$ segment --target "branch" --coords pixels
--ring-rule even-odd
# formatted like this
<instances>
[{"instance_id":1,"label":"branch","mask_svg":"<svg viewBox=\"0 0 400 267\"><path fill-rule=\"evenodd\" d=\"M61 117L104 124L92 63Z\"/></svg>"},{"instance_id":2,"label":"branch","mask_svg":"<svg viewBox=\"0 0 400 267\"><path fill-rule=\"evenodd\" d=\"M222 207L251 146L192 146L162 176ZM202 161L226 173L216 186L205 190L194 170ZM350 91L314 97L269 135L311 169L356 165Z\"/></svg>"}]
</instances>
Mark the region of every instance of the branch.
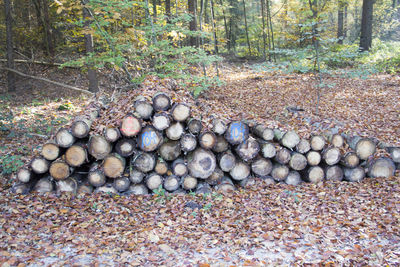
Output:
<instances>
[{"instance_id":1,"label":"branch","mask_svg":"<svg viewBox=\"0 0 400 267\"><path fill-rule=\"evenodd\" d=\"M6 70L27 78L39 80L66 88L77 91L81 92L94 96L95 94L89 91L72 86L50 80L45 78L28 75L23 73L16 70L5 67L1 68L0 69L2 70Z\"/></svg>"},{"instance_id":2,"label":"branch","mask_svg":"<svg viewBox=\"0 0 400 267\"><path fill-rule=\"evenodd\" d=\"M56 66L62 66L62 63L54 63L42 61L30 60L16 59L14 60L16 63L20 63L37 64L41 65ZM7 62L7 59L0 59L0 62ZM68 66L64 66L64 67L71 68L80 68L78 67Z\"/></svg>"}]
</instances>

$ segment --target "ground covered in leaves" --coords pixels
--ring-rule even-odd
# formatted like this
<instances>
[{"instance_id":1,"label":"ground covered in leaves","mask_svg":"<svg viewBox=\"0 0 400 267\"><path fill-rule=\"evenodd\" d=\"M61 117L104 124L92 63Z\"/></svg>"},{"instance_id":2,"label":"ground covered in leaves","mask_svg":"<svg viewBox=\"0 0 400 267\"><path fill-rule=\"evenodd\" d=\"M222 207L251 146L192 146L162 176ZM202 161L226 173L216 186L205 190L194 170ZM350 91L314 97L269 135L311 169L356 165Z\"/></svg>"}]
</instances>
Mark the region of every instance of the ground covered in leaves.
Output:
<instances>
[{"instance_id":1,"label":"ground covered in leaves","mask_svg":"<svg viewBox=\"0 0 400 267\"><path fill-rule=\"evenodd\" d=\"M71 264L88 265L126 263L139 266L167 265L211 266L322 263L357 265L400 265L400 195L399 174L389 179L368 179L360 183L326 183L317 185L305 184L295 187L280 184L267 186L261 181L250 188L227 195L213 194L205 197L188 195L135 197L98 195L80 197L30 194L26 196L12 195L8 190L12 182L11 172L19 165L26 163L54 131L81 112L90 101L88 97L28 80L20 80L17 94L0 94L2 128L0 132L0 185L0 262L12 266L33 264L49 266ZM390 145L400 145L400 80L398 76L378 75L365 80L327 77L325 82L332 85L322 88L318 117L315 110L316 82L313 75L286 75L257 72L249 68L238 68L230 66L223 69L224 86L210 90L195 100L187 90L168 80L147 79L141 91L105 92L111 100L111 105L94 125L95 131L100 131L105 124L118 124L118 120L129 110L133 100L140 93L149 98L157 91L167 92L177 101L193 104L194 116L202 118L207 124L213 116L235 119L254 120L271 126L297 130L302 136L334 130L341 133L351 133L376 138ZM55 77L69 84L84 87L83 78L70 69L66 77ZM41 73L49 72L49 77L60 75L59 71L45 69ZM102 77L103 89L111 77ZM119 88L112 79L112 88Z\"/></svg>"}]
</instances>

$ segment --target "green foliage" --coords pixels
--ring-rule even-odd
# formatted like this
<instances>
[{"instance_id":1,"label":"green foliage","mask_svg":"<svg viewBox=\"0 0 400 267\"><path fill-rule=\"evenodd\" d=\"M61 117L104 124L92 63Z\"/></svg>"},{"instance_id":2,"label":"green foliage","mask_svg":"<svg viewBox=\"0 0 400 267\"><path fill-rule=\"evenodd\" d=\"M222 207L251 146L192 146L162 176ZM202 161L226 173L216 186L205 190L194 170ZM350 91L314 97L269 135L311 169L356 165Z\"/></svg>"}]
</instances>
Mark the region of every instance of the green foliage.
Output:
<instances>
[{"instance_id":1,"label":"green foliage","mask_svg":"<svg viewBox=\"0 0 400 267\"><path fill-rule=\"evenodd\" d=\"M24 165L24 162L22 160L22 156L20 155L13 155L5 154L7 155L0 156L0 162L1 174L6 175L15 172Z\"/></svg>"}]
</instances>

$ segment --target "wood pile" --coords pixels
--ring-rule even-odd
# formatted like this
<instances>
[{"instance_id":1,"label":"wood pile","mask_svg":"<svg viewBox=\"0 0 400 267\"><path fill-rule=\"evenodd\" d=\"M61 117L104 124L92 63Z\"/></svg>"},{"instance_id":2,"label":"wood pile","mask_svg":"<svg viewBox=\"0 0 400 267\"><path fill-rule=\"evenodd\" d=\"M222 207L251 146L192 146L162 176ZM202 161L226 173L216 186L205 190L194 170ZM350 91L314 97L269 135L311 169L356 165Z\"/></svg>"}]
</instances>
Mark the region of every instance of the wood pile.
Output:
<instances>
[{"instance_id":1,"label":"wood pile","mask_svg":"<svg viewBox=\"0 0 400 267\"><path fill-rule=\"evenodd\" d=\"M17 181L12 190L17 193L40 192L63 192L82 193L101 192L131 194L147 194L162 188L169 192L181 193L192 191L199 193L209 193L212 187L222 191L234 190L238 186L245 186L254 183L254 178L260 178L269 184L279 182L293 185L297 185L303 182L318 183L325 180L358 182L367 177L392 177L400 164L400 147L386 147L390 157L376 157L377 144L374 140L356 136L348 137L337 134L331 136L315 135L308 139L301 138L295 131L284 132L278 129L271 129L259 124L253 124L243 121L224 121L216 118L207 128L199 119L191 118L191 107L183 103L172 103L171 99L166 93L156 93L151 102L141 98L136 99L133 104L134 109L127 113L118 127L104 125L102 134L91 131L92 125L100 114L99 105L92 105L83 116L77 116L69 128L61 128L50 142L43 145L41 155L33 158L28 165L20 169L16 175Z\"/></svg>"}]
</instances>

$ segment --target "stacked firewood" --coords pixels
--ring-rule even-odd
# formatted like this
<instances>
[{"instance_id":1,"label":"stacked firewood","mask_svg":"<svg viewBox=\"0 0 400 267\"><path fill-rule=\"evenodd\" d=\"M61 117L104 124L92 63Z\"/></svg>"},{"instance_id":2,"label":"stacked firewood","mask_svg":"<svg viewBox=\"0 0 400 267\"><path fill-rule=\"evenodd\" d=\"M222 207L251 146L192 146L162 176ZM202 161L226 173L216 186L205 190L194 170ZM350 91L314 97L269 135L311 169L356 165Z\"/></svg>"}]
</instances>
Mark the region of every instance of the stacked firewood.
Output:
<instances>
[{"instance_id":1,"label":"stacked firewood","mask_svg":"<svg viewBox=\"0 0 400 267\"><path fill-rule=\"evenodd\" d=\"M201 121L191 117L191 107L183 103L173 103L168 95L161 92L153 96L151 103L143 98L139 98L134 101L134 109L122 119L119 127L105 127L102 134L91 133L91 125L99 115L99 110L95 108L87 110L84 116L77 117L68 128L61 128L51 141L43 145L41 155L33 158L28 165L17 171L17 182L13 188L14 192L20 193L37 192L65 192L82 193L101 192L135 194L147 194L163 188L170 192L187 192L208 193L213 186L222 191L234 190L238 186L246 186L258 177L269 183L281 182L294 185L304 182L318 183L325 180L358 182L367 177L392 177L400 163L400 148L387 147L391 157L374 158L377 148L375 140L356 136L348 137L338 134L329 136L315 135L308 139L301 138L295 131L284 132L278 129L271 129L259 124L252 125L244 121L233 121L227 122L220 119L214 119L212 125L205 127Z\"/></svg>"}]
</instances>

